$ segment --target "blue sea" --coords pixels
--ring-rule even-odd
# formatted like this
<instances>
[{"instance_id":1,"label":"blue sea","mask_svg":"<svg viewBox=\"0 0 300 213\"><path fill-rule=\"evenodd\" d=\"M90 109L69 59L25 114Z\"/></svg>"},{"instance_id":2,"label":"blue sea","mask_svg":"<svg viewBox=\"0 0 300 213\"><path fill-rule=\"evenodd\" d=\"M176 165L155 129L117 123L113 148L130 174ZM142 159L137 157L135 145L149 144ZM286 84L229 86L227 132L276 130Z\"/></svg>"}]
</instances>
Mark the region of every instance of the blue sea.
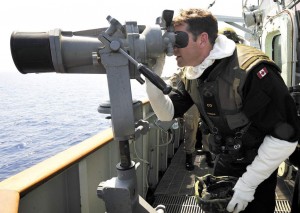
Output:
<instances>
[{"instance_id":1,"label":"blue sea","mask_svg":"<svg viewBox=\"0 0 300 213\"><path fill-rule=\"evenodd\" d=\"M17 71L10 72L0 72L0 98L1 102L0 107L0 181L15 174L88 138L111 126L110 120L106 119L107 114L100 114L97 110L100 103L109 100L108 89L106 75L96 74L60 74L54 73L32 74L21 74ZM136 80L131 80L131 86L133 99L142 99L146 97L144 85L140 85Z\"/></svg>"}]
</instances>

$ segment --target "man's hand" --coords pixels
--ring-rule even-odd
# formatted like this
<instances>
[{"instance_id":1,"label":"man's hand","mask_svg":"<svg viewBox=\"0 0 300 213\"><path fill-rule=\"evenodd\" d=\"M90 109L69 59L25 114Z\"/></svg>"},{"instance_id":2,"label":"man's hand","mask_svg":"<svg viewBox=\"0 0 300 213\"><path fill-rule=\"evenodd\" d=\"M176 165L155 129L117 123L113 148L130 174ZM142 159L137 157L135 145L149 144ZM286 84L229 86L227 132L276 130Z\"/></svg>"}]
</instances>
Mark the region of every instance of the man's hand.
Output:
<instances>
[{"instance_id":1,"label":"man's hand","mask_svg":"<svg viewBox=\"0 0 300 213\"><path fill-rule=\"evenodd\" d=\"M248 186L244 182L240 177L234 188L234 194L232 198L227 207L227 211L230 212L237 213L244 210L247 206L249 202L251 202L254 198L255 189L253 189Z\"/></svg>"}]
</instances>

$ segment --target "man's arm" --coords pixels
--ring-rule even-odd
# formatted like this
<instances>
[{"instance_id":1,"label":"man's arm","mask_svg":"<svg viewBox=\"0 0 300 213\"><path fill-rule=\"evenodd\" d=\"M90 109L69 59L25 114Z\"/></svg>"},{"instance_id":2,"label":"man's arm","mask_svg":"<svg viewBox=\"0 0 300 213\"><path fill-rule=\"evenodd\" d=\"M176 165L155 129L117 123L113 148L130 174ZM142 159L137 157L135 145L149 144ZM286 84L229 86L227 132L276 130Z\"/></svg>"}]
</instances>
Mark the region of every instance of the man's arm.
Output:
<instances>
[{"instance_id":1,"label":"man's arm","mask_svg":"<svg viewBox=\"0 0 300 213\"><path fill-rule=\"evenodd\" d=\"M254 198L254 194L257 187L274 172L283 161L288 158L291 153L295 150L299 136L300 127L294 102L287 89L283 81L278 73L270 67L265 65L260 65L256 70L249 74L245 87L246 94L244 103L245 103L244 111L251 121L255 123L259 130L266 134L264 139L258 150L258 154L253 161L247 168L246 172L239 179L234 188L234 195L227 207L227 211L236 213L244 210L247 206ZM253 101L255 96L261 97L261 101ZM264 72L264 76L260 74ZM264 71L260 73L261 69Z\"/></svg>"},{"instance_id":2,"label":"man's arm","mask_svg":"<svg viewBox=\"0 0 300 213\"><path fill-rule=\"evenodd\" d=\"M276 170L280 164L282 162L296 149L297 143L295 142L293 143L275 138L271 136L266 136L263 142L258 150L258 154L255 158L253 162L247 167L247 171L240 177L234 188L234 194L232 198L227 207L227 211L237 213L244 210L250 202L254 199L254 195L256 188Z\"/></svg>"}]
</instances>

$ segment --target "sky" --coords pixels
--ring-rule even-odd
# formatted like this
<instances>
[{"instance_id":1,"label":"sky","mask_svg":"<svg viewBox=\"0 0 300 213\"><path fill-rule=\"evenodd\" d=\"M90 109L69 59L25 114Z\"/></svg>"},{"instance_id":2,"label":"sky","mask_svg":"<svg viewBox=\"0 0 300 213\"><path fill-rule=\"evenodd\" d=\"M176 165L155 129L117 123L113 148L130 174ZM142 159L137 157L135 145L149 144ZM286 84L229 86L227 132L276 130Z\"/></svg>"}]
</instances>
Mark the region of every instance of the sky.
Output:
<instances>
[{"instance_id":1,"label":"sky","mask_svg":"<svg viewBox=\"0 0 300 213\"><path fill-rule=\"evenodd\" d=\"M154 25L157 17L161 16L163 9L174 10L175 14L181 9L196 7L207 9L214 0L166 0L162 1L122 0L112 0L110 1L98 0L16 0L14 1L5 1L0 8L0 68L0 72L18 72L13 62L10 51L10 36L13 31L32 32L47 32L54 29L59 28L64 31L74 31L108 27L109 23L105 18L110 15L124 25L125 21L135 21L140 25ZM232 0L228 1L220 0L216 0L214 5L210 9L214 15L224 15L241 17L242 0ZM167 63L174 60L170 58Z\"/></svg>"}]
</instances>

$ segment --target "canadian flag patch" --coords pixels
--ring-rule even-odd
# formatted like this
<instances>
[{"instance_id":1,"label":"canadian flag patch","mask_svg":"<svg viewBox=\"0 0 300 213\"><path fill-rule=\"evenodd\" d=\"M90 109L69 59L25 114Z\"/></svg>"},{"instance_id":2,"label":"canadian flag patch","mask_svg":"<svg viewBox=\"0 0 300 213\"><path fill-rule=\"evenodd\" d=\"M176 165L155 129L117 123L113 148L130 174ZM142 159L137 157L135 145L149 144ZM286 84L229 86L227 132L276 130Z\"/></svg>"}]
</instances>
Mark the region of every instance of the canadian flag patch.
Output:
<instances>
[{"instance_id":1,"label":"canadian flag patch","mask_svg":"<svg viewBox=\"0 0 300 213\"><path fill-rule=\"evenodd\" d=\"M259 71L257 73L258 78L259 76L259 79L261 79L265 76L266 76L268 72L266 68L265 67L263 68Z\"/></svg>"}]
</instances>

